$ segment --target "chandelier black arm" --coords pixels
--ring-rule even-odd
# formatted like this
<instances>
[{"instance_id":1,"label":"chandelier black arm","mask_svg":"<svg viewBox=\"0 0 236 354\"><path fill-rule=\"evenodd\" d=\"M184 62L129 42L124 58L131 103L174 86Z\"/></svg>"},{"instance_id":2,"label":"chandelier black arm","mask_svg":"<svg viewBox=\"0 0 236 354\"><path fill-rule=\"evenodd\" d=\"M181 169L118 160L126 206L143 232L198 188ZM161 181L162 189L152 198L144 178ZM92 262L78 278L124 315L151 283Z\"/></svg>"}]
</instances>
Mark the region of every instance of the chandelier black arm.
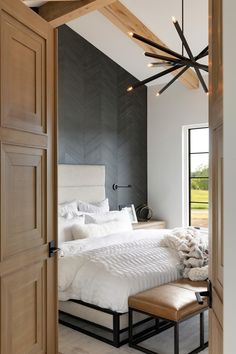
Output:
<instances>
[{"instance_id":1,"label":"chandelier black arm","mask_svg":"<svg viewBox=\"0 0 236 354\"><path fill-rule=\"evenodd\" d=\"M194 57L189 46L185 37L179 25L178 21L174 21L174 25L177 31L184 46L191 60L195 62ZM203 78L201 73L199 69L195 66L194 67L194 68L198 77L205 92L208 93L208 89Z\"/></svg>"},{"instance_id":2,"label":"chandelier black arm","mask_svg":"<svg viewBox=\"0 0 236 354\"><path fill-rule=\"evenodd\" d=\"M129 91L130 91L146 84L161 77L170 73L178 69L183 67L183 65L177 65L175 66L165 70L160 73L154 75L142 81L138 82L135 84L131 86L126 90Z\"/></svg>"},{"instance_id":3,"label":"chandelier black arm","mask_svg":"<svg viewBox=\"0 0 236 354\"><path fill-rule=\"evenodd\" d=\"M175 82L180 76L184 74L184 72L188 70L190 68L187 66L185 67L173 78L159 91L157 95L160 95L161 94Z\"/></svg>"},{"instance_id":4,"label":"chandelier black arm","mask_svg":"<svg viewBox=\"0 0 236 354\"><path fill-rule=\"evenodd\" d=\"M208 65L204 65L199 63L197 63L198 65L197 66L198 68L203 70L207 72L209 72L209 68Z\"/></svg>"},{"instance_id":5,"label":"chandelier black arm","mask_svg":"<svg viewBox=\"0 0 236 354\"><path fill-rule=\"evenodd\" d=\"M209 53L207 52L204 54L203 54L200 56L195 57L195 60L198 60L204 57L209 55Z\"/></svg>"},{"instance_id":6,"label":"chandelier black arm","mask_svg":"<svg viewBox=\"0 0 236 354\"><path fill-rule=\"evenodd\" d=\"M199 59L204 57L208 55L209 46L207 46L195 57L194 58L195 60L199 60Z\"/></svg>"},{"instance_id":7,"label":"chandelier black arm","mask_svg":"<svg viewBox=\"0 0 236 354\"><path fill-rule=\"evenodd\" d=\"M209 53L208 50L209 47L207 45L207 47L202 50L204 51L201 51L198 55L194 57L195 62L196 61L206 56L208 56ZM201 69L207 72L209 72L209 67L210 66L206 65L201 64Z\"/></svg>"},{"instance_id":8,"label":"chandelier black arm","mask_svg":"<svg viewBox=\"0 0 236 354\"><path fill-rule=\"evenodd\" d=\"M185 59L189 59L170 49L152 41L146 38L135 33L132 33L132 37L147 44L160 50L170 55L182 60Z\"/></svg>"},{"instance_id":9,"label":"chandelier black arm","mask_svg":"<svg viewBox=\"0 0 236 354\"><path fill-rule=\"evenodd\" d=\"M164 56L157 54L153 53L145 52L145 56L153 58L163 60L167 60L165 61L176 63L174 64L187 65L193 67L198 67L198 68L203 70L208 71L208 66L198 63L189 59L183 60L173 58Z\"/></svg>"},{"instance_id":10,"label":"chandelier black arm","mask_svg":"<svg viewBox=\"0 0 236 354\"><path fill-rule=\"evenodd\" d=\"M171 57L160 55L155 53L145 52L144 54L145 56L157 59L168 61L174 63L179 63L183 61L182 59L178 59ZM187 61L190 61L188 58Z\"/></svg>"},{"instance_id":11,"label":"chandelier black arm","mask_svg":"<svg viewBox=\"0 0 236 354\"><path fill-rule=\"evenodd\" d=\"M161 62L156 62L150 63L151 65L151 67L156 68L154 67L165 66L171 66L169 65L173 66L173 63L169 61L159 61Z\"/></svg>"}]
</instances>

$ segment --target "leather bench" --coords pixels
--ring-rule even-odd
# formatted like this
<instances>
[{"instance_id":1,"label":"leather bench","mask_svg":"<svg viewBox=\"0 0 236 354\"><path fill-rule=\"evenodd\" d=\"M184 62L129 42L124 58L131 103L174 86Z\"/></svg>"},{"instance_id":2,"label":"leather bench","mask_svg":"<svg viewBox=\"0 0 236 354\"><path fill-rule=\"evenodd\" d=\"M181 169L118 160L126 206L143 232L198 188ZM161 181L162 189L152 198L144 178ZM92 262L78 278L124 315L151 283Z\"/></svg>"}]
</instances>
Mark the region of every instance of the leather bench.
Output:
<instances>
[{"instance_id":1,"label":"leather bench","mask_svg":"<svg viewBox=\"0 0 236 354\"><path fill-rule=\"evenodd\" d=\"M143 341L171 327L174 327L174 354L179 354L179 323L199 314L200 316L200 346L191 352L191 354L200 352L201 351L208 346L208 342L205 343L204 338L204 313L208 308L207 298L205 297L200 305L198 302L195 293L205 293L207 289L207 281L199 281L195 282L186 279L182 279L177 281L162 285L137 294L129 297L129 346L149 354L158 354L139 345ZM152 317L155 319L155 324L151 329L145 330L140 333L133 335L133 313L134 311L143 313Z\"/></svg>"}]
</instances>

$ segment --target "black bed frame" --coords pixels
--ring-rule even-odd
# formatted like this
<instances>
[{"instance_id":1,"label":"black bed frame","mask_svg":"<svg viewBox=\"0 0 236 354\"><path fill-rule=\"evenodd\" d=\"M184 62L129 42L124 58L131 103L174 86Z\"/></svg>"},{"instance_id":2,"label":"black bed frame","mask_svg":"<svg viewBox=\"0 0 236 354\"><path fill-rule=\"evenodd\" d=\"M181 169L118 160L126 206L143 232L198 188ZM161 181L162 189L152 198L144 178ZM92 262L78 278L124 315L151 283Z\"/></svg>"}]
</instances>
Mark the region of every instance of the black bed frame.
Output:
<instances>
[{"instance_id":1,"label":"black bed frame","mask_svg":"<svg viewBox=\"0 0 236 354\"><path fill-rule=\"evenodd\" d=\"M120 313L94 305L84 302L80 300L68 300L70 301L101 312L111 315L113 318L113 329L108 328L103 326L73 315L66 313L62 311L59 311L59 323L63 325L90 336L96 339L111 345L117 348L129 342L128 333L129 335L129 327L124 328L120 330L120 317L126 313ZM133 329L149 323L150 321L150 326L142 331L142 335L158 328L159 330L168 328L167 322L163 320L163 321L159 323L154 319L152 317L148 317L138 322L133 325ZM112 339L106 338L106 337L96 333L92 330L83 328L78 322L81 322L106 332L112 337ZM126 335L127 338L121 339L121 335Z\"/></svg>"}]
</instances>

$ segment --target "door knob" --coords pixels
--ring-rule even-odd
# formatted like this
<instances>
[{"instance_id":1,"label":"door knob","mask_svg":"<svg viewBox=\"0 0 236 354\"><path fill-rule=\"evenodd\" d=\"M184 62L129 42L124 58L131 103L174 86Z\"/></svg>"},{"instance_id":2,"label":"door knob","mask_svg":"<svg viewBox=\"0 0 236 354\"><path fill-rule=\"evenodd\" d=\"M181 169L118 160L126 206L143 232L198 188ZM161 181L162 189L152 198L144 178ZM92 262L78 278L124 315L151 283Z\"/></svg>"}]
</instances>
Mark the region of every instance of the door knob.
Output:
<instances>
[{"instance_id":1,"label":"door knob","mask_svg":"<svg viewBox=\"0 0 236 354\"><path fill-rule=\"evenodd\" d=\"M199 292L195 292L195 295L197 300L200 305L203 305L204 304L204 300L203 297L207 297L208 299L208 305L210 309L212 306L212 285L210 281L208 279L208 290L206 291Z\"/></svg>"},{"instance_id":2,"label":"door knob","mask_svg":"<svg viewBox=\"0 0 236 354\"><path fill-rule=\"evenodd\" d=\"M49 244L49 256L50 258L56 255L60 250L60 248L57 248L55 245L55 241L53 240L54 241L50 241Z\"/></svg>"}]
</instances>

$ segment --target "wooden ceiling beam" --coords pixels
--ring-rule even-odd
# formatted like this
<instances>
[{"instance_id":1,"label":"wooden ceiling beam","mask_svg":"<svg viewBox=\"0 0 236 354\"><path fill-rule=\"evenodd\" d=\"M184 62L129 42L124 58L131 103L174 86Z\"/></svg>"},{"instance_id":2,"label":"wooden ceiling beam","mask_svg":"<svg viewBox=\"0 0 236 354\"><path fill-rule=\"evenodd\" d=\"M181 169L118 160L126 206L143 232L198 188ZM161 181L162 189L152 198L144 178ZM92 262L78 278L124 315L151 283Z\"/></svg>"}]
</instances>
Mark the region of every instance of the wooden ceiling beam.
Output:
<instances>
[{"instance_id":1,"label":"wooden ceiling beam","mask_svg":"<svg viewBox=\"0 0 236 354\"><path fill-rule=\"evenodd\" d=\"M163 52L153 47L135 39L129 36L130 32L136 33L157 43L165 47L168 47L153 33L132 13L122 4L118 0L107 6L99 9L99 11L117 27L126 34L138 45L146 52L150 52L156 54L163 54ZM188 69L179 79L184 85L191 89L195 89L199 87L199 81L196 74L192 69ZM175 75L179 72L176 70L174 74Z\"/></svg>"},{"instance_id":2,"label":"wooden ceiling beam","mask_svg":"<svg viewBox=\"0 0 236 354\"><path fill-rule=\"evenodd\" d=\"M38 3L39 1L42 2L46 3L49 1L45 0L41 0L43 1L37 0L22 0L24 4L25 3L31 3L33 5L34 3ZM77 1L79 0L50 0L50 2L66 2Z\"/></svg>"},{"instance_id":3,"label":"wooden ceiling beam","mask_svg":"<svg viewBox=\"0 0 236 354\"><path fill-rule=\"evenodd\" d=\"M66 1L79 1L77 0L50 0L50 2L55 2L55 1L59 2ZM21 0L24 2L31 2L33 5L34 1L36 3L39 1L37 0ZM45 0L42 0L42 2L46 2L45 3L49 1Z\"/></svg>"},{"instance_id":4,"label":"wooden ceiling beam","mask_svg":"<svg viewBox=\"0 0 236 354\"><path fill-rule=\"evenodd\" d=\"M50 1L40 7L39 8L39 15L47 21L55 28L81 16L85 15L90 12L101 9L102 7L110 5L115 0L79 0L75 1Z\"/></svg>"}]
</instances>

